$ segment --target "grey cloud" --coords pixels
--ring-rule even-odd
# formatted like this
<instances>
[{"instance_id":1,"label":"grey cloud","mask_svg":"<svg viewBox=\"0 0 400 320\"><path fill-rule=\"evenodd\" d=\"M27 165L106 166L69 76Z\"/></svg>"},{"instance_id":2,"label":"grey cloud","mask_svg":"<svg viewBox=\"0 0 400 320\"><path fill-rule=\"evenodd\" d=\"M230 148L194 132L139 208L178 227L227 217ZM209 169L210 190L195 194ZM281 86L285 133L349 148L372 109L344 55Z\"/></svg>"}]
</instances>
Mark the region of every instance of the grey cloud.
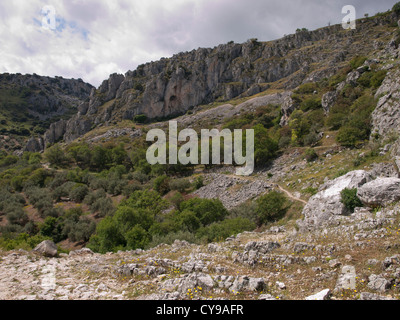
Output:
<instances>
[{"instance_id":1,"label":"grey cloud","mask_svg":"<svg viewBox=\"0 0 400 320\"><path fill-rule=\"evenodd\" d=\"M25 9L25 1L16 0L8 3L0 1L0 52L8 52L0 57L0 71L28 73L35 72L39 74L81 78L97 86L113 72L124 72L134 69L139 64L164 57L170 56L181 51L187 51L201 47L211 47L230 41L243 42L251 38L257 38L263 41L273 40L294 32L299 28L314 29L328 25L341 23L342 15L341 10L344 5L352 4L356 7L358 17L363 17L365 13L373 14L391 9L398 0L329 0L189 0L185 1L179 0L160 1L154 0L141 1L120 0L112 1L100 0L72 1L53 0L57 12L66 22L77 24L75 29L67 28L55 36L41 31L39 26L33 27L23 23L11 33L7 29L16 16L23 14L26 21L40 20L41 16L34 16L35 12L39 12L43 4L42 0L29 0L29 10ZM87 38L82 37L77 30L84 30L88 32ZM72 65L68 60L77 61ZM61 54L63 59L57 59Z\"/></svg>"}]
</instances>

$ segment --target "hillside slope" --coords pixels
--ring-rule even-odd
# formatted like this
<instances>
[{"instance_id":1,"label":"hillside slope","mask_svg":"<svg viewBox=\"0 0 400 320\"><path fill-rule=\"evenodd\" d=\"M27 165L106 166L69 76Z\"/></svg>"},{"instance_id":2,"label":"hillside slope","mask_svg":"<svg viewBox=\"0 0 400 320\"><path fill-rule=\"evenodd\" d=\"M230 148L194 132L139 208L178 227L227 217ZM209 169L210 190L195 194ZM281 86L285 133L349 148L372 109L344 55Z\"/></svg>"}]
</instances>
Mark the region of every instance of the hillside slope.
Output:
<instances>
[{"instance_id":1,"label":"hillside slope","mask_svg":"<svg viewBox=\"0 0 400 320\"><path fill-rule=\"evenodd\" d=\"M399 242L400 222L400 130L399 99L400 49L398 16L390 12L358 21L358 29L344 32L338 25L310 32L303 31L276 41L265 43L252 40L242 45L232 43L212 49L200 49L144 65L125 75L112 75L78 107L79 112L70 119L53 123L43 137L47 144L55 144L42 154L27 152L19 158L5 157L0 165L0 299L148 299L152 300L237 299L299 299L368 300L399 299L400 271ZM146 151L150 144L145 141L146 132L153 128L168 128L166 117L175 117L180 128L254 129L256 133L256 171L249 177L234 176L235 167L228 165L149 165L145 159Z\"/></svg>"}]
</instances>

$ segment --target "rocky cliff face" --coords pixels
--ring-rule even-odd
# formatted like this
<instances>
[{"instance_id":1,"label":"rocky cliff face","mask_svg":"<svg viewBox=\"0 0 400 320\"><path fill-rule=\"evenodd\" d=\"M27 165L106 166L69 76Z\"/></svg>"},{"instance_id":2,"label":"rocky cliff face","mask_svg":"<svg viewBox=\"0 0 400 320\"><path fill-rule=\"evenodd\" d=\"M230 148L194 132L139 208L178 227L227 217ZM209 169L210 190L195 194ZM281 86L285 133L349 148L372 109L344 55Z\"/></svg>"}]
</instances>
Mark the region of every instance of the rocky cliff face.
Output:
<instances>
[{"instance_id":1,"label":"rocky cliff face","mask_svg":"<svg viewBox=\"0 0 400 320\"><path fill-rule=\"evenodd\" d=\"M311 32L301 31L278 40L269 42L260 42L255 39L250 40L243 44L229 43L210 49L203 48L179 54L140 66L135 71L129 71L124 75L113 74L96 90L92 90L90 98L79 107L79 112L65 125L61 122L55 125L61 128L59 134L53 134L54 130L45 136L46 143L54 143L63 136L64 141L71 141L86 133L94 126L116 122L125 119L132 119L137 115L143 114L152 119L172 117L184 113L194 107L217 101L226 101L241 96L251 96L267 89L279 80L279 89L290 90L305 82L317 81L331 76L345 63L356 55L368 54L386 44L379 39L390 35L385 28L397 21L395 15L387 15L382 17L362 20L356 30L346 31L339 25L319 29Z\"/></svg>"},{"instance_id":2,"label":"rocky cliff face","mask_svg":"<svg viewBox=\"0 0 400 320\"><path fill-rule=\"evenodd\" d=\"M6 74L1 74L0 77L1 86L3 89L7 87L12 89L17 92L24 87L24 91L21 96L26 99L28 112L41 120L49 119L57 115L63 114L72 108L76 110L77 106L81 104L89 95L93 86L84 82L80 79L65 79L61 77L50 78L36 75Z\"/></svg>"},{"instance_id":3,"label":"rocky cliff face","mask_svg":"<svg viewBox=\"0 0 400 320\"><path fill-rule=\"evenodd\" d=\"M79 106L89 95L93 87L89 84L83 82L82 80L66 79L59 77L52 78L39 76L35 74L31 75L11 74L0 74L0 126L1 134L21 136L36 135L44 132L52 122L56 121L61 118L68 118L77 112ZM25 150L30 151L35 151L42 150L44 146L43 137L38 138L31 138L27 144Z\"/></svg>"}]
</instances>

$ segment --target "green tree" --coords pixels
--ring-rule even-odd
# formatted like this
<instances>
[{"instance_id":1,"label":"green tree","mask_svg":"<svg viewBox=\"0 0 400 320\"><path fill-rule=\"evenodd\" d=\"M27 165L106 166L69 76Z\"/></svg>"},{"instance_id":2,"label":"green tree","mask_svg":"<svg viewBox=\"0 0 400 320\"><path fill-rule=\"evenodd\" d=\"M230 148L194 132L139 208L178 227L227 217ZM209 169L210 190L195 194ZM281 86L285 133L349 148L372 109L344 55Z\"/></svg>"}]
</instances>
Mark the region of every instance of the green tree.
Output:
<instances>
[{"instance_id":1,"label":"green tree","mask_svg":"<svg viewBox=\"0 0 400 320\"><path fill-rule=\"evenodd\" d=\"M201 223L204 226L211 224L211 223L223 220L228 214L228 212L219 199L206 199L194 198L188 200L181 203L180 207L182 212L186 210L194 212Z\"/></svg>"},{"instance_id":2,"label":"green tree","mask_svg":"<svg viewBox=\"0 0 400 320\"><path fill-rule=\"evenodd\" d=\"M258 167L266 164L275 157L277 152L279 148L277 142L270 138L269 134L267 129L260 124L253 127L255 137L254 146L255 154L254 152L255 163Z\"/></svg>"},{"instance_id":3,"label":"green tree","mask_svg":"<svg viewBox=\"0 0 400 320\"><path fill-rule=\"evenodd\" d=\"M286 197L282 193L275 191L273 191L265 195L264 195L257 199L257 207L256 211L258 219L258 225L260 226L263 224L276 221L284 217L290 205L290 204Z\"/></svg>"},{"instance_id":4,"label":"green tree","mask_svg":"<svg viewBox=\"0 0 400 320\"><path fill-rule=\"evenodd\" d=\"M60 146L58 143L50 148L46 149L45 153L44 154L45 159L53 166L60 166L65 165L68 160L66 155L64 151Z\"/></svg>"}]
</instances>

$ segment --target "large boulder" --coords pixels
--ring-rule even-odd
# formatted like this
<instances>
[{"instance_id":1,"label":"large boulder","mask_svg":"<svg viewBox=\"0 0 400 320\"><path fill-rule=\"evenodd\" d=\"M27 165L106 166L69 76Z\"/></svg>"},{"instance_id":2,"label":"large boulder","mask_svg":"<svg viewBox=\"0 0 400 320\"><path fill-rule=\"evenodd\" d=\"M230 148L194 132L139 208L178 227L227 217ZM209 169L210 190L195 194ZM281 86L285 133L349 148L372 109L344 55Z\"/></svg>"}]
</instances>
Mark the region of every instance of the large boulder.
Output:
<instances>
[{"instance_id":1,"label":"large boulder","mask_svg":"<svg viewBox=\"0 0 400 320\"><path fill-rule=\"evenodd\" d=\"M391 177L387 178L382 177L365 184L360 188L358 190L357 194L361 201L366 205L372 207L382 206L400 200L400 178Z\"/></svg>"},{"instance_id":2,"label":"large boulder","mask_svg":"<svg viewBox=\"0 0 400 320\"><path fill-rule=\"evenodd\" d=\"M299 226L303 228L318 227L329 223L332 218L336 216L350 214L347 208L341 203L341 191L347 188L351 189L360 187L371 180L371 174L363 170L356 171L352 171L345 175L326 183L321 187L319 192L311 198L303 210L304 220L298 222Z\"/></svg>"},{"instance_id":3,"label":"large boulder","mask_svg":"<svg viewBox=\"0 0 400 320\"><path fill-rule=\"evenodd\" d=\"M57 248L56 244L52 241L48 240L46 240L42 242L33 249L33 251L37 252L47 257L55 257L57 254Z\"/></svg>"}]
</instances>

